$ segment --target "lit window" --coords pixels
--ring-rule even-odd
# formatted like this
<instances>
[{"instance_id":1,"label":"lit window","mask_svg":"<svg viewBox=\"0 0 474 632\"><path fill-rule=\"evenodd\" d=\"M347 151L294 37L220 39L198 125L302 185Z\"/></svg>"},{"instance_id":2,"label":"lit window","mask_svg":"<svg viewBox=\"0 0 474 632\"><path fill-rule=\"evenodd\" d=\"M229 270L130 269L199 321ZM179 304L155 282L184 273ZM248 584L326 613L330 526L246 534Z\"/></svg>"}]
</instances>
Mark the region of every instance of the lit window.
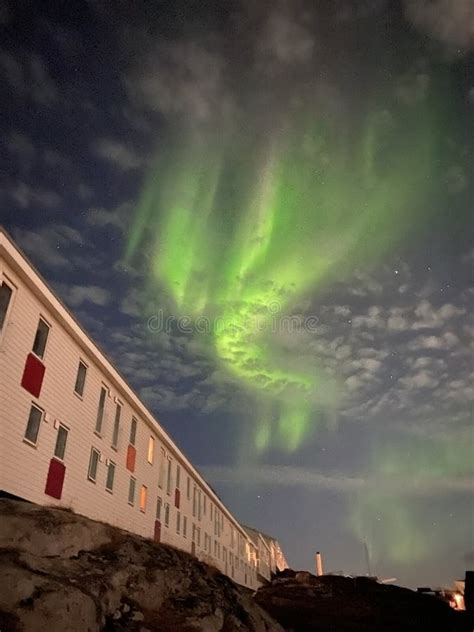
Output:
<instances>
[{"instance_id":1,"label":"lit window","mask_svg":"<svg viewBox=\"0 0 474 632\"><path fill-rule=\"evenodd\" d=\"M97 475L98 466L100 458L100 452L96 449L92 447L91 451L88 472L88 479L94 482L96 481Z\"/></svg>"},{"instance_id":2,"label":"lit window","mask_svg":"<svg viewBox=\"0 0 474 632\"><path fill-rule=\"evenodd\" d=\"M181 521L181 515L180 511L177 511L176 520L176 533L178 534L180 533Z\"/></svg>"},{"instance_id":3,"label":"lit window","mask_svg":"<svg viewBox=\"0 0 474 632\"><path fill-rule=\"evenodd\" d=\"M0 333L3 328L13 292L13 288L4 281L1 282L0 289Z\"/></svg>"},{"instance_id":4,"label":"lit window","mask_svg":"<svg viewBox=\"0 0 474 632\"><path fill-rule=\"evenodd\" d=\"M134 477L130 477L129 486L128 499L128 503L133 506L135 501L135 496L136 480Z\"/></svg>"},{"instance_id":5,"label":"lit window","mask_svg":"<svg viewBox=\"0 0 474 632\"><path fill-rule=\"evenodd\" d=\"M107 471L106 486L106 490L111 492L113 490L115 471L115 463L109 460L108 465Z\"/></svg>"},{"instance_id":6,"label":"lit window","mask_svg":"<svg viewBox=\"0 0 474 632\"><path fill-rule=\"evenodd\" d=\"M116 403L116 408L114 420L113 432L112 439L112 447L116 449L118 444L119 433L120 425L120 420L122 407L120 403Z\"/></svg>"},{"instance_id":7,"label":"lit window","mask_svg":"<svg viewBox=\"0 0 474 632\"><path fill-rule=\"evenodd\" d=\"M59 459L63 461L65 453L67 439L68 435L68 429L61 424L59 427L54 451L54 456Z\"/></svg>"},{"instance_id":8,"label":"lit window","mask_svg":"<svg viewBox=\"0 0 474 632\"><path fill-rule=\"evenodd\" d=\"M30 411L26 429L25 432L24 439L30 443L36 445L38 437L39 430L42 417L43 411L34 405L31 405Z\"/></svg>"},{"instance_id":9,"label":"lit window","mask_svg":"<svg viewBox=\"0 0 474 632\"><path fill-rule=\"evenodd\" d=\"M164 508L164 521L165 527L169 527L170 513L170 507L169 503L165 503Z\"/></svg>"},{"instance_id":10,"label":"lit window","mask_svg":"<svg viewBox=\"0 0 474 632\"><path fill-rule=\"evenodd\" d=\"M44 355L45 350L50 328L44 320L40 318L34 340L32 352L38 357L42 359Z\"/></svg>"},{"instance_id":11,"label":"lit window","mask_svg":"<svg viewBox=\"0 0 474 632\"><path fill-rule=\"evenodd\" d=\"M148 448L148 454L147 458L149 463L152 464L154 459L155 439L151 436L149 437Z\"/></svg>"},{"instance_id":12,"label":"lit window","mask_svg":"<svg viewBox=\"0 0 474 632\"><path fill-rule=\"evenodd\" d=\"M161 521L162 511L162 498L160 497L157 498L156 515L156 519L159 521Z\"/></svg>"},{"instance_id":13,"label":"lit window","mask_svg":"<svg viewBox=\"0 0 474 632\"><path fill-rule=\"evenodd\" d=\"M140 491L140 511L144 512L146 511L147 497L147 487L144 485L142 485Z\"/></svg>"},{"instance_id":14,"label":"lit window","mask_svg":"<svg viewBox=\"0 0 474 632\"><path fill-rule=\"evenodd\" d=\"M107 389L102 386L100 395L97 415L95 428L95 432L100 435L102 430L103 421L104 417L105 403L107 395Z\"/></svg>"},{"instance_id":15,"label":"lit window","mask_svg":"<svg viewBox=\"0 0 474 632\"><path fill-rule=\"evenodd\" d=\"M130 437L129 441L131 445L135 446L136 441L137 425L137 420L134 418L132 418L130 432Z\"/></svg>"},{"instance_id":16,"label":"lit window","mask_svg":"<svg viewBox=\"0 0 474 632\"><path fill-rule=\"evenodd\" d=\"M86 375L87 367L84 362L80 361L79 364L76 379L75 385L74 389L77 394L81 396L83 395Z\"/></svg>"}]
</instances>

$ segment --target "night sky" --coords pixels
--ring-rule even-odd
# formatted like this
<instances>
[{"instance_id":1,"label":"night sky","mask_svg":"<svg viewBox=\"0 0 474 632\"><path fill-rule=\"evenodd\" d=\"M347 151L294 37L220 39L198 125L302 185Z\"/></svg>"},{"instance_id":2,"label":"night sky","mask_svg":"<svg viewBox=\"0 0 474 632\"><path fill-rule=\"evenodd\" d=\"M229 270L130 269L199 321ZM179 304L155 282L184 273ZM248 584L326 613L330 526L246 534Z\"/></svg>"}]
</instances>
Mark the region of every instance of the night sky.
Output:
<instances>
[{"instance_id":1,"label":"night sky","mask_svg":"<svg viewBox=\"0 0 474 632\"><path fill-rule=\"evenodd\" d=\"M474 7L469 0L262 1L258 0L31 2L20 0L0 5L1 144L0 221L240 520L278 537L293 568L313 568L314 551L322 550L326 570L366 574L365 542L373 573L408 586L449 584L474 565L473 459L473 281L472 180L474 92Z\"/></svg>"}]
</instances>

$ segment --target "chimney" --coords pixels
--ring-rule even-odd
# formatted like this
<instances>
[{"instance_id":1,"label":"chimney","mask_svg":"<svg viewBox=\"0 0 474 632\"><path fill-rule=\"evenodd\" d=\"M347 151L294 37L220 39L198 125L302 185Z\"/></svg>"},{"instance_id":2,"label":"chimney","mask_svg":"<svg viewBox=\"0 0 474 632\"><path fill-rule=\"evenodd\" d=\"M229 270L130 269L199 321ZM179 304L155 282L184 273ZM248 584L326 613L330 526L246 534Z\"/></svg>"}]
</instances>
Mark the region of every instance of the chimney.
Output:
<instances>
[{"instance_id":1,"label":"chimney","mask_svg":"<svg viewBox=\"0 0 474 632\"><path fill-rule=\"evenodd\" d=\"M323 575L323 570L322 557L320 552L318 551L316 554L315 558L316 566L316 575L319 576Z\"/></svg>"}]
</instances>

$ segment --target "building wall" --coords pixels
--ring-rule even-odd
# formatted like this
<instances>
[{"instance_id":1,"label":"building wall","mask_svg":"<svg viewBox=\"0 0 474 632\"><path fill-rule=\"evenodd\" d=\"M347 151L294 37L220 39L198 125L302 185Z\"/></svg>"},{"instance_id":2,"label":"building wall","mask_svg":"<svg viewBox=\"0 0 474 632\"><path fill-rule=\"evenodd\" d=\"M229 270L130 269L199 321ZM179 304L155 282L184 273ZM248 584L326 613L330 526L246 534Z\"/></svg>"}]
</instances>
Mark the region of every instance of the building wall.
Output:
<instances>
[{"instance_id":1,"label":"building wall","mask_svg":"<svg viewBox=\"0 0 474 632\"><path fill-rule=\"evenodd\" d=\"M36 503L68 507L76 512L147 537L156 537L157 499L162 498L160 540L187 551L216 566L239 583L256 588L256 572L251 543L239 524L156 422L112 367L108 369L108 362L43 283L36 273L0 231L0 276L15 289L0 336L0 397L2 454L0 476L0 489ZM21 385L26 361L31 352L40 316L50 327L43 360L45 371L40 393L36 397ZM45 494L45 486L52 459L65 467L64 481L60 498ZM36 444L25 441L25 431L32 403L43 411ZM132 417L137 420L135 469L131 473L127 466ZM95 430L101 386L108 388L103 425L100 436ZM53 457L60 424L68 429L64 459ZM82 398L74 390L80 359L88 366ZM100 452L96 481L87 479L92 447ZM118 401L122 404L117 447L112 446L115 410ZM113 490L106 490L107 469L110 461L116 465ZM134 504L128 502L131 475L136 481ZM141 485L147 488L146 506L141 510L139 501ZM154 456L152 464L147 458L150 437L154 437ZM166 489L167 458L172 462L170 488ZM176 505L177 464L180 468L179 509ZM165 483L159 488L160 470L165 467ZM165 504L169 504L169 525L164 522Z\"/></svg>"}]
</instances>

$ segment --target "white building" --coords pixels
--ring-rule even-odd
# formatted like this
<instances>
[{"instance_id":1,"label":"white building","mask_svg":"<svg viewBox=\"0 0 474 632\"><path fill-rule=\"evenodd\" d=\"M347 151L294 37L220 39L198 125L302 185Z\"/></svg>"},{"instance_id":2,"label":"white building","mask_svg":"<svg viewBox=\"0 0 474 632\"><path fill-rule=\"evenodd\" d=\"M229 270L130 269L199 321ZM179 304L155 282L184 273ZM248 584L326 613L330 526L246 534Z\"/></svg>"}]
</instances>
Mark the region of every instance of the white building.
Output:
<instances>
[{"instance_id":1,"label":"white building","mask_svg":"<svg viewBox=\"0 0 474 632\"><path fill-rule=\"evenodd\" d=\"M35 503L68 507L78 513L182 549L217 567L238 583L254 589L258 586L256 569L257 551L251 538L99 349L6 234L0 230L0 382L1 440L0 490Z\"/></svg>"}]
</instances>

